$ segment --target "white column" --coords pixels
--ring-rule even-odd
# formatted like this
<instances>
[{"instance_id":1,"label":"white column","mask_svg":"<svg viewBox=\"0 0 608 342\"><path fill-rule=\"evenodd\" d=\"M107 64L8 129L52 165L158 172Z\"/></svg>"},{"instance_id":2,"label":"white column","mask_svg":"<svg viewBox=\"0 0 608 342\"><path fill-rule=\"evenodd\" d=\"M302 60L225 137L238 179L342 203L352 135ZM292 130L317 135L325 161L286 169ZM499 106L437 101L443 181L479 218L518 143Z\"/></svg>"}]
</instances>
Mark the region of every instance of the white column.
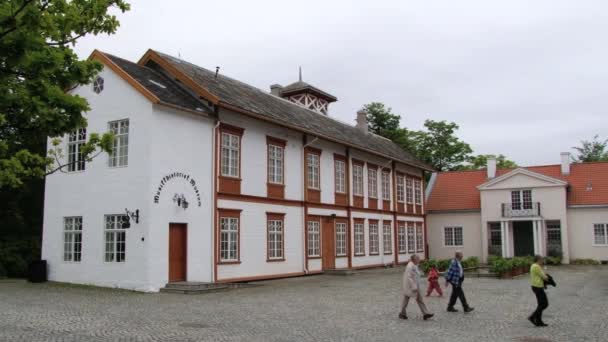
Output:
<instances>
[{"instance_id":1,"label":"white column","mask_svg":"<svg viewBox=\"0 0 608 342\"><path fill-rule=\"evenodd\" d=\"M544 229L545 223L541 220L538 221L538 230L539 250L539 254L543 256L547 255L546 254L545 249L546 238L546 234Z\"/></svg>"},{"instance_id":2,"label":"white column","mask_svg":"<svg viewBox=\"0 0 608 342\"><path fill-rule=\"evenodd\" d=\"M505 258L507 257L506 234L506 224L505 220L500 222L501 226L501 237L502 257Z\"/></svg>"},{"instance_id":3,"label":"white column","mask_svg":"<svg viewBox=\"0 0 608 342\"><path fill-rule=\"evenodd\" d=\"M510 245L511 243L509 238L510 236L510 226L509 221L504 221L505 227L505 239L506 245L506 257L510 257Z\"/></svg>"},{"instance_id":4,"label":"white column","mask_svg":"<svg viewBox=\"0 0 608 342\"><path fill-rule=\"evenodd\" d=\"M533 221L533 231L534 249L534 253L535 255L540 253L539 248L538 228L538 221Z\"/></svg>"}]
</instances>

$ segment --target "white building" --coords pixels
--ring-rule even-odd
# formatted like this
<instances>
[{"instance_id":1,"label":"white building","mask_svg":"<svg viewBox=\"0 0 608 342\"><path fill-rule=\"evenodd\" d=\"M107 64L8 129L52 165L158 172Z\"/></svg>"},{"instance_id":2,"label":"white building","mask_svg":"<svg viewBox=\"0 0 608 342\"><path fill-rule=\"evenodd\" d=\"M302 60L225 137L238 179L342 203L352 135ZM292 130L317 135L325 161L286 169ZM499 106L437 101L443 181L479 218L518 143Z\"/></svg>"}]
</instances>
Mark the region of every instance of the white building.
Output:
<instances>
[{"instance_id":1,"label":"white building","mask_svg":"<svg viewBox=\"0 0 608 342\"><path fill-rule=\"evenodd\" d=\"M431 169L388 140L368 132L365 115L359 114L357 128L328 117L328 105L337 98L302 81L283 87L274 84L268 93L223 75L149 49L137 64L96 50L91 56L106 66L92 85L77 87L73 93L86 98L92 110L85 114L89 126L66 137L64 143L68 172L51 175L46 181L43 243L42 256L49 262L49 280L154 291L173 281L232 282L312 274L335 269L357 269L405 262L411 253L426 254L423 188L423 170ZM79 159L78 148L90 133L108 131L116 133L114 152L86 162Z\"/></svg>"},{"instance_id":2,"label":"white building","mask_svg":"<svg viewBox=\"0 0 608 342\"><path fill-rule=\"evenodd\" d=\"M508 257L538 254L562 257L565 263L575 259L608 260L608 162L570 164L570 153L562 153L561 164L497 170L495 159L489 159L487 170L445 172L432 175L427 191L427 215L429 251L432 258L450 258L456 249L461 249L467 256L479 256L484 262L489 255Z\"/></svg>"}]
</instances>

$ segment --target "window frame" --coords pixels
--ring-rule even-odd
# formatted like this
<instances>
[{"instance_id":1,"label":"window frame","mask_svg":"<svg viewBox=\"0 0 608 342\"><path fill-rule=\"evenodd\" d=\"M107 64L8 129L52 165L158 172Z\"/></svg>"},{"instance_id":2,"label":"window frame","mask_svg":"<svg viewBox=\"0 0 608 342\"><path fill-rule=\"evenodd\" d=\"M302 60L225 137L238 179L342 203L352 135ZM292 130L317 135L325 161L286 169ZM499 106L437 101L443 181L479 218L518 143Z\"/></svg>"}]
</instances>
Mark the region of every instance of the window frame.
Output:
<instances>
[{"instance_id":1,"label":"window frame","mask_svg":"<svg viewBox=\"0 0 608 342\"><path fill-rule=\"evenodd\" d=\"M603 247L608 246L608 223L593 223L593 242L592 246L594 246ZM598 226L602 232L604 242L602 243L598 243L597 240L598 236L597 234L597 230Z\"/></svg>"},{"instance_id":2,"label":"window frame","mask_svg":"<svg viewBox=\"0 0 608 342\"><path fill-rule=\"evenodd\" d=\"M424 243L424 231L422 222L417 222L415 223L416 235L416 249L417 253L423 253L425 248Z\"/></svg>"},{"instance_id":3,"label":"window frame","mask_svg":"<svg viewBox=\"0 0 608 342\"><path fill-rule=\"evenodd\" d=\"M406 203L409 204L414 204L413 182L413 177L406 177L405 182L405 193Z\"/></svg>"},{"instance_id":4,"label":"window frame","mask_svg":"<svg viewBox=\"0 0 608 342\"><path fill-rule=\"evenodd\" d=\"M528 210L533 209L533 198L531 189L521 189L517 190L511 190L511 210ZM517 201L514 200L517 198ZM517 196L513 195L517 194Z\"/></svg>"},{"instance_id":5,"label":"window frame","mask_svg":"<svg viewBox=\"0 0 608 342\"><path fill-rule=\"evenodd\" d=\"M396 184L397 198L397 202L400 203L405 203L405 191L404 187L405 185L406 179L405 175L401 174L397 174L396 178L397 178Z\"/></svg>"},{"instance_id":6,"label":"window frame","mask_svg":"<svg viewBox=\"0 0 608 342\"><path fill-rule=\"evenodd\" d=\"M443 233L443 241L444 247L449 247L460 248L464 247L464 230L463 226L459 225L454 225L452 226L444 226ZM456 244L456 234L455 236L456 229L459 229L461 233L461 241L462 243L460 245ZM446 240L448 230L451 231L450 236L451 234L451 238L452 244L448 244L447 238Z\"/></svg>"},{"instance_id":7,"label":"window frame","mask_svg":"<svg viewBox=\"0 0 608 342\"><path fill-rule=\"evenodd\" d=\"M369 164L367 164L367 168L368 190L368 197L372 199L377 199L378 197L378 170L377 166Z\"/></svg>"},{"instance_id":8,"label":"window frame","mask_svg":"<svg viewBox=\"0 0 608 342\"><path fill-rule=\"evenodd\" d=\"M334 158L334 174L335 192L341 194L347 194L346 179L346 174L347 170L346 165L346 160L339 158ZM342 168L340 171L338 165L341 164Z\"/></svg>"},{"instance_id":9,"label":"window frame","mask_svg":"<svg viewBox=\"0 0 608 342\"><path fill-rule=\"evenodd\" d=\"M382 180L381 178L382 185L382 199L385 201L389 201L391 200L390 171L382 169Z\"/></svg>"},{"instance_id":10,"label":"window frame","mask_svg":"<svg viewBox=\"0 0 608 342\"><path fill-rule=\"evenodd\" d=\"M63 231L62 229L63 237L63 262L68 263L80 263L82 260L82 252L83 242L82 238L83 222L83 216L67 216L63 218ZM77 236L79 237L79 241L75 241ZM66 238L70 235L70 239ZM70 229L67 228L69 224ZM75 258L77 254L78 258Z\"/></svg>"},{"instance_id":11,"label":"window frame","mask_svg":"<svg viewBox=\"0 0 608 342\"><path fill-rule=\"evenodd\" d=\"M354 248L354 255L358 257L366 255L365 248L365 224L364 219L355 219L353 228ZM357 229L360 228L360 232L359 229Z\"/></svg>"},{"instance_id":12,"label":"window frame","mask_svg":"<svg viewBox=\"0 0 608 342\"><path fill-rule=\"evenodd\" d=\"M407 254L408 252L407 235L407 223L402 221L398 223L397 228L398 241L397 245L399 254Z\"/></svg>"},{"instance_id":13,"label":"window frame","mask_svg":"<svg viewBox=\"0 0 608 342\"><path fill-rule=\"evenodd\" d=\"M218 242L217 251L217 256L218 264L236 264L240 263L240 249L241 245L240 238L240 222L241 210L237 209L222 209L218 209L217 244ZM222 253L224 250L222 246L223 240L223 233L224 233L222 221L223 219L236 220L236 236L234 240L236 245L234 258L223 258ZM229 256L230 254L230 244L233 239L228 239L226 243L228 247L226 250ZM224 231L228 234L234 234L234 231L232 229Z\"/></svg>"},{"instance_id":14,"label":"window frame","mask_svg":"<svg viewBox=\"0 0 608 342\"><path fill-rule=\"evenodd\" d=\"M306 164L306 186L308 190L321 191L321 154L320 150L312 149L308 147L305 152ZM316 168L314 164L311 169L311 157L315 157L317 162L316 163ZM312 178L316 176L316 179Z\"/></svg>"},{"instance_id":15,"label":"window frame","mask_svg":"<svg viewBox=\"0 0 608 342\"><path fill-rule=\"evenodd\" d=\"M267 182L272 185L285 185L285 152L286 142L282 140L270 137L267 137L267 145L266 149L267 153ZM272 162L273 158L272 157L271 149L275 149L275 157L276 155L276 151L280 151L280 169L278 165L277 166L276 157L274 162ZM281 180L276 180L278 174ZM271 170L275 171L271 176ZM274 178L272 177L274 174Z\"/></svg>"},{"instance_id":16,"label":"window frame","mask_svg":"<svg viewBox=\"0 0 608 342\"><path fill-rule=\"evenodd\" d=\"M86 143L87 137L87 132L86 127L83 128L79 128L69 133L68 132L67 147L67 164L67 172L72 173L85 171L86 167L86 160L80 148ZM71 151L73 147L74 151Z\"/></svg>"},{"instance_id":17,"label":"window frame","mask_svg":"<svg viewBox=\"0 0 608 342\"><path fill-rule=\"evenodd\" d=\"M392 221L383 221L382 225L383 231L383 254L386 255L390 255L393 253L392 248L393 250L392 227ZM387 235L388 235L388 239L387 240ZM388 234L387 233L388 230Z\"/></svg>"},{"instance_id":18,"label":"window frame","mask_svg":"<svg viewBox=\"0 0 608 342\"><path fill-rule=\"evenodd\" d=\"M241 148L242 144L240 135L227 131L220 131L220 176L228 178L240 179L241 171ZM233 138L239 146L232 146ZM224 152L226 149L228 152L226 158ZM226 145L226 139L231 140ZM234 175L231 170L236 170ZM234 167L232 164L234 156ZM234 155L231 153L234 152Z\"/></svg>"},{"instance_id":19,"label":"window frame","mask_svg":"<svg viewBox=\"0 0 608 342\"><path fill-rule=\"evenodd\" d=\"M104 258L103 256L104 263L111 263L122 264L126 263L127 249L127 229L122 227L118 228L117 226L119 222L118 218L121 218L120 223L124 220L129 221L128 217L124 214L104 214L104 241L103 239L104 246ZM117 218L114 222L110 223L115 226L114 228L108 228L108 217ZM108 241L108 233L113 236L112 241ZM108 252L108 243L112 244L112 250ZM121 244L125 246L121 252L118 247ZM124 236L121 242L118 238L119 236ZM122 255L122 259L118 261L120 253ZM108 260L108 255L111 255L111 260Z\"/></svg>"},{"instance_id":20,"label":"window frame","mask_svg":"<svg viewBox=\"0 0 608 342\"><path fill-rule=\"evenodd\" d=\"M354 159L352 165L353 171L353 196L364 197L364 162L354 161ZM358 171L361 171L359 176Z\"/></svg>"},{"instance_id":21,"label":"window frame","mask_svg":"<svg viewBox=\"0 0 608 342\"><path fill-rule=\"evenodd\" d=\"M307 249L306 254L307 252L307 258L310 259L321 258L322 254L321 239L321 224L320 219L316 218L314 219L308 219L306 225ZM313 230L311 230L311 224L316 224L316 232ZM314 255L315 246L318 252ZM311 241L311 237L315 237L316 235L316 240L312 239ZM311 255L311 247L313 252ZM313 244L310 244L312 240Z\"/></svg>"},{"instance_id":22,"label":"window frame","mask_svg":"<svg viewBox=\"0 0 608 342\"><path fill-rule=\"evenodd\" d=\"M417 205L422 205L422 181L419 179L415 178L413 179L414 193L414 203Z\"/></svg>"},{"instance_id":23,"label":"window frame","mask_svg":"<svg viewBox=\"0 0 608 342\"><path fill-rule=\"evenodd\" d=\"M128 167L129 162L130 128L131 125L129 117L125 119L115 120L108 122L108 131L114 134L114 139L112 143L112 151L108 155L108 167L113 168ZM126 152L123 156L120 151L125 147L126 145ZM125 125L126 127L126 133L120 132ZM117 126L117 131L112 127L115 123ZM122 162L122 158L124 158L124 163ZM126 139L126 143L124 142Z\"/></svg>"},{"instance_id":24,"label":"window frame","mask_svg":"<svg viewBox=\"0 0 608 342\"><path fill-rule=\"evenodd\" d=\"M345 222L335 222L335 235L336 233L335 242L335 257L348 257L348 233L347 235L348 228L348 224ZM338 224L343 228L343 232L338 230ZM340 241L340 246L339 244Z\"/></svg>"},{"instance_id":25,"label":"window frame","mask_svg":"<svg viewBox=\"0 0 608 342\"><path fill-rule=\"evenodd\" d=\"M379 241L380 237L379 224L378 220L368 220L368 232L369 254L370 256L375 255L379 255L380 253L380 248ZM374 227L375 233L371 228Z\"/></svg>"},{"instance_id":26,"label":"window frame","mask_svg":"<svg viewBox=\"0 0 608 342\"><path fill-rule=\"evenodd\" d=\"M266 226L267 230L266 241L267 251L266 249L267 262L278 262L286 260L285 255L285 213L275 213L267 212L267 219ZM280 232L271 231L271 223L276 223L280 223ZM280 256L272 256L272 251L280 251ZM280 235L280 240L275 239L271 239L271 236L276 235ZM280 248L276 247L280 244Z\"/></svg>"},{"instance_id":27,"label":"window frame","mask_svg":"<svg viewBox=\"0 0 608 342\"><path fill-rule=\"evenodd\" d=\"M415 253L416 249L416 230L414 222L407 222L406 234L407 248L407 253L411 254Z\"/></svg>"}]
</instances>

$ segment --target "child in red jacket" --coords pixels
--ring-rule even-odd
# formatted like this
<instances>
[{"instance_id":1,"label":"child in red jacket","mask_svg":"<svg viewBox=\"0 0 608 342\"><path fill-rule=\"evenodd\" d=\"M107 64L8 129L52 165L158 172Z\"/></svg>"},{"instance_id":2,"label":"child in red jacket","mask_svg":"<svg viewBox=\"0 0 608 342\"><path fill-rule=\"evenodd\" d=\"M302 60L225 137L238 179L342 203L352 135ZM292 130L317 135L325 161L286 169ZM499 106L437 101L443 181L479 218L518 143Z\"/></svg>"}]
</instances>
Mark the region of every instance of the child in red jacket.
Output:
<instances>
[{"instance_id":1,"label":"child in red jacket","mask_svg":"<svg viewBox=\"0 0 608 342\"><path fill-rule=\"evenodd\" d=\"M429 283L427 288L427 292L426 296L429 297L432 292L435 289L439 295L439 296L443 297L442 291L440 287L438 279L439 275L435 265L432 265L429 271L428 277L428 281Z\"/></svg>"}]
</instances>

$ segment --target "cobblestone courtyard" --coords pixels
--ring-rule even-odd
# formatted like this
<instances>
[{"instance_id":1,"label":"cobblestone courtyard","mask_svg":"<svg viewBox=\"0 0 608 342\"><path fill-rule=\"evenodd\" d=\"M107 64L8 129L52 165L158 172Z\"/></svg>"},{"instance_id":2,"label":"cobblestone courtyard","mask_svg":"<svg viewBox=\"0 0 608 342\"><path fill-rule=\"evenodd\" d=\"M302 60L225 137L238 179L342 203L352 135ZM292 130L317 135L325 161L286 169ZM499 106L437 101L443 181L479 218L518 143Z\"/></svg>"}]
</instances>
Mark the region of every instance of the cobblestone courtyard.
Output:
<instances>
[{"instance_id":1,"label":"cobblestone courtyard","mask_svg":"<svg viewBox=\"0 0 608 342\"><path fill-rule=\"evenodd\" d=\"M526 276L515 280L467 279L465 288L469 301L477 309L471 314L445 312L447 298L427 298L427 305L437 315L432 321L422 321L416 305L410 305L409 321L402 321L397 318L401 273L403 268L370 270L351 276L317 276L260 282L261 286L203 295L146 294L125 291L53 284L30 284L20 280L0 280L0 341L306 341L604 341L608 340L608 267L585 267L564 266L548 270L558 280L558 287L549 289L550 306L545 314L549 328L535 328L525 318L535 304Z\"/></svg>"}]
</instances>

